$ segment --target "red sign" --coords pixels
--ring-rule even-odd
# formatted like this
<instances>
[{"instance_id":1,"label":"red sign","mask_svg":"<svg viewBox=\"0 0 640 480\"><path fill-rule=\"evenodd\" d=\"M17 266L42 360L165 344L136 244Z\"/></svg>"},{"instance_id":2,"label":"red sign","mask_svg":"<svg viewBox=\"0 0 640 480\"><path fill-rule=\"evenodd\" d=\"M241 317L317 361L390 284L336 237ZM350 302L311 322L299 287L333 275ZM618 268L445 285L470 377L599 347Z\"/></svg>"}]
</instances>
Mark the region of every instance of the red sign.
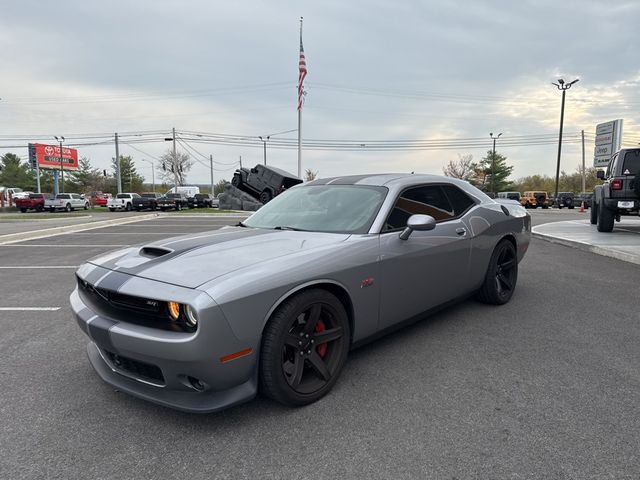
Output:
<instances>
[{"instance_id":1,"label":"red sign","mask_svg":"<svg viewBox=\"0 0 640 480\"><path fill-rule=\"evenodd\" d=\"M61 169L61 165L64 170L77 170L79 165L77 149L68 148L63 146L62 151L58 145L30 144L30 154L35 153L35 157L40 168L49 169Z\"/></svg>"}]
</instances>

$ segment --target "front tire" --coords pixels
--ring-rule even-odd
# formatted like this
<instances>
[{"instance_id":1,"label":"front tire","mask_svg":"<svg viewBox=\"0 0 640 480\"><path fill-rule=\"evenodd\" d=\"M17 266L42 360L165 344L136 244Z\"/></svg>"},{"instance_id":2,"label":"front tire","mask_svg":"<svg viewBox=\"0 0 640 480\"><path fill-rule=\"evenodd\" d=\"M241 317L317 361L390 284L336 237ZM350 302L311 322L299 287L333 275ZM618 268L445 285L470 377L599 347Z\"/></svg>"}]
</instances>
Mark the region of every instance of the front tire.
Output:
<instances>
[{"instance_id":1,"label":"front tire","mask_svg":"<svg viewBox=\"0 0 640 480\"><path fill-rule=\"evenodd\" d=\"M263 334L260 358L260 383L262 392L272 399L286 405L299 406L309 404L318 400L329 392L336 382L346 360L350 344L350 330L348 318L343 305L333 294L321 289L311 289L295 295L281 304L268 322Z\"/></svg>"},{"instance_id":2,"label":"front tire","mask_svg":"<svg viewBox=\"0 0 640 480\"><path fill-rule=\"evenodd\" d=\"M110 213L111 212L115 212L117 210L114 208L109 208Z\"/></svg>"},{"instance_id":3,"label":"front tire","mask_svg":"<svg viewBox=\"0 0 640 480\"><path fill-rule=\"evenodd\" d=\"M27 209L25 208L20 208L20 212L25 213L27 212Z\"/></svg>"},{"instance_id":4,"label":"front tire","mask_svg":"<svg viewBox=\"0 0 640 480\"><path fill-rule=\"evenodd\" d=\"M518 266L516 249L511 241L503 239L497 245L492 254L486 274L484 282L478 294L478 298L481 302L489 304L498 305L506 304L512 296L517 282Z\"/></svg>"},{"instance_id":5,"label":"front tire","mask_svg":"<svg viewBox=\"0 0 640 480\"><path fill-rule=\"evenodd\" d=\"M71 212L72 210L71 206L70 204L66 204L65 209L66 212Z\"/></svg>"},{"instance_id":6,"label":"front tire","mask_svg":"<svg viewBox=\"0 0 640 480\"><path fill-rule=\"evenodd\" d=\"M271 192L268 190L264 190L260 195L260 202L263 204L265 204L269 202L272 198Z\"/></svg>"},{"instance_id":7,"label":"front tire","mask_svg":"<svg viewBox=\"0 0 640 480\"><path fill-rule=\"evenodd\" d=\"M231 184L238 189L242 183L242 181L239 175L235 174L232 178Z\"/></svg>"}]
</instances>

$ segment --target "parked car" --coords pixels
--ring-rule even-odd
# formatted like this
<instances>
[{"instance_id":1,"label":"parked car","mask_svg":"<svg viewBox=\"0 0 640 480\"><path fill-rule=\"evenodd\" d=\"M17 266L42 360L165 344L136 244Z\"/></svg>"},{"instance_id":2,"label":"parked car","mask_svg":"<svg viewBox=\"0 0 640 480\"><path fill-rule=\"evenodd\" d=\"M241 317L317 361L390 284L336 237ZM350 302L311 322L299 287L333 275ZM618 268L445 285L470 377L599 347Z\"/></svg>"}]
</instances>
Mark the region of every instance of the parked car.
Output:
<instances>
[{"instance_id":1,"label":"parked car","mask_svg":"<svg viewBox=\"0 0 640 480\"><path fill-rule=\"evenodd\" d=\"M183 193L168 193L168 194L158 199L157 202L158 208L163 211L170 209L175 209L177 212L188 207L188 201L187 196Z\"/></svg>"},{"instance_id":2,"label":"parked car","mask_svg":"<svg viewBox=\"0 0 640 480\"><path fill-rule=\"evenodd\" d=\"M95 192L90 195L90 201L93 206L99 206L106 207L109 199L113 197L110 193L96 192Z\"/></svg>"},{"instance_id":3,"label":"parked car","mask_svg":"<svg viewBox=\"0 0 640 480\"><path fill-rule=\"evenodd\" d=\"M596 186L594 190L593 208L591 210L591 223L597 225L597 230L601 232L612 232L614 225L614 221L620 221L621 216L640 215L640 148L632 148L630 149L622 149L613 155L606 172L598 171L598 178L604 181L603 185Z\"/></svg>"},{"instance_id":4,"label":"parked car","mask_svg":"<svg viewBox=\"0 0 640 480\"><path fill-rule=\"evenodd\" d=\"M169 407L192 412L212 412L252 399L260 388L263 394L288 406L313 403L331 390L344 366L349 350L375 337L422 317L453 301L474 294L484 303L499 305L509 302L517 286L518 266L530 243L531 217L518 204L500 204L466 182L448 177L404 174L386 174L321 179L290 189L237 226L130 247L87 262L77 270L77 285L69 300L79 328L89 337L88 358L100 377L118 390Z\"/></svg>"},{"instance_id":5,"label":"parked car","mask_svg":"<svg viewBox=\"0 0 640 480\"><path fill-rule=\"evenodd\" d=\"M540 207L546 210L549 206L549 200L547 192L539 191L526 191L523 195L520 200L521 205L527 208L536 208Z\"/></svg>"},{"instance_id":6,"label":"parked car","mask_svg":"<svg viewBox=\"0 0 640 480\"><path fill-rule=\"evenodd\" d=\"M165 195L167 195L171 193L182 193L187 197L192 197L196 194L200 193L200 188L197 186L176 186L178 187L174 187L166 192Z\"/></svg>"},{"instance_id":7,"label":"parked car","mask_svg":"<svg viewBox=\"0 0 640 480\"><path fill-rule=\"evenodd\" d=\"M283 170L274 167L257 164L254 168L249 169L243 168L236 170L232 179L232 185L250 194L264 204L268 203L270 200L283 191L287 189L303 182L301 179Z\"/></svg>"},{"instance_id":8,"label":"parked car","mask_svg":"<svg viewBox=\"0 0 640 480\"><path fill-rule=\"evenodd\" d=\"M131 211L134 207L134 203L141 201L140 196L136 193L118 193L115 198L108 199L107 205L108 209L112 212L118 210L122 210Z\"/></svg>"},{"instance_id":9,"label":"parked car","mask_svg":"<svg viewBox=\"0 0 640 480\"><path fill-rule=\"evenodd\" d=\"M40 212L44 210L45 206L45 200L52 197L52 195L47 193L30 193L27 198L20 198L15 201L16 206L23 214L29 210L34 210Z\"/></svg>"},{"instance_id":10,"label":"parked car","mask_svg":"<svg viewBox=\"0 0 640 480\"><path fill-rule=\"evenodd\" d=\"M569 209L574 209L575 204L574 197L574 192L559 192L557 197L554 197L550 202L553 206L559 209L565 207Z\"/></svg>"},{"instance_id":11,"label":"parked car","mask_svg":"<svg viewBox=\"0 0 640 480\"><path fill-rule=\"evenodd\" d=\"M140 194L140 198L136 199L134 205L137 211L140 211L144 209L155 210L157 209L158 200L162 197L162 194L154 192L147 192Z\"/></svg>"},{"instance_id":12,"label":"parked car","mask_svg":"<svg viewBox=\"0 0 640 480\"><path fill-rule=\"evenodd\" d=\"M29 197L29 195L35 193L31 191L26 191L22 190L24 191L16 191L12 196L14 202L20 199L24 199Z\"/></svg>"},{"instance_id":13,"label":"parked car","mask_svg":"<svg viewBox=\"0 0 640 480\"><path fill-rule=\"evenodd\" d=\"M213 208L213 201L217 200L213 195L204 193L200 193L188 198L188 208Z\"/></svg>"},{"instance_id":14,"label":"parked car","mask_svg":"<svg viewBox=\"0 0 640 480\"><path fill-rule=\"evenodd\" d=\"M593 192L582 192L582 193L578 195L575 199L577 205L584 205L584 208L587 209L591 208L592 204L593 194Z\"/></svg>"},{"instance_id":15,"label":"parked car","mask_svg":"<svg viewBox=\"0 0 640 480\"><path fill-rule=\"evenodd\" d=\"M45 201L44 208L52 212L59 210L64 210L68 212L82 208L86 210L90 207L89 202L81 195L77 193L62 193L50 198L46 198Z\"/></svg>"},{"instance_id":16,"label":"parked car","mask_svg":"<svg viewBox=\"0 0 640 480\"><path fill-rule=\"evenodd\" d=\"M520 192L514 191L506 191L504 192L498 192L497 197L497 198L513 200L520 202L521 196Z\"/></svg>"}]
</instances>

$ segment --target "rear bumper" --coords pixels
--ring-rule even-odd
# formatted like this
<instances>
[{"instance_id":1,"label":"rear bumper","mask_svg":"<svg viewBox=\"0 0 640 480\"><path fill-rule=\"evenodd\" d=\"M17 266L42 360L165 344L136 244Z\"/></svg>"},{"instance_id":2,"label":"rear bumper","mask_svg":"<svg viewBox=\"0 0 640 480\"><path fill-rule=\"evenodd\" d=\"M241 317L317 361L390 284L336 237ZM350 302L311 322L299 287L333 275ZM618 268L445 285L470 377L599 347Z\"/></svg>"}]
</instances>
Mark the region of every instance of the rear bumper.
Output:
<instances>
[{"instance_id":1,"label":"rear bumper","mask_svg":"<svg viewBox=\"0 0 640 480\"><path fill-rule=\"evenodd\" d=\"M603 200L605 207L611 210L615 210L620 211L623 213L628 210L638 210L640 207L640 200L635 199L621 198L608 198ZM629 202L633 202L633 207L619 207L617 203L622 201Z\"/></svg>"}]
</instances>

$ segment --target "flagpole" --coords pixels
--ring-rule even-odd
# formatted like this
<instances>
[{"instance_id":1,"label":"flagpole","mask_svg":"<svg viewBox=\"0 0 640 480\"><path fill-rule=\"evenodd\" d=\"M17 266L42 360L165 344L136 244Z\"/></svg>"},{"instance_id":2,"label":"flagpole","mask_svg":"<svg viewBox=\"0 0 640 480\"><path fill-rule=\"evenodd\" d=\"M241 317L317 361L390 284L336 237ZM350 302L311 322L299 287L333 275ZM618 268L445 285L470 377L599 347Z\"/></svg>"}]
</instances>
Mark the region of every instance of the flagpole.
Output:
<instances>
[{"instance_id":1,"label":"flagpole","mask_svg":"<svg viewBox=\"0 0 640 480\"><path fill-rule=\"evenodd\" d=\"M298 106L298 169L297 173L299 178L302 178L302 174L301 143L301 117L302 119L301 113L302 109L300 103ZM302 37L303 17L300 17L300 44L302 47ZM302 89L302 84L298 87ZM297 101L300 102L300 99ZM299 94L300 97L300 91Z\"/></svg>"}]
</instances>

